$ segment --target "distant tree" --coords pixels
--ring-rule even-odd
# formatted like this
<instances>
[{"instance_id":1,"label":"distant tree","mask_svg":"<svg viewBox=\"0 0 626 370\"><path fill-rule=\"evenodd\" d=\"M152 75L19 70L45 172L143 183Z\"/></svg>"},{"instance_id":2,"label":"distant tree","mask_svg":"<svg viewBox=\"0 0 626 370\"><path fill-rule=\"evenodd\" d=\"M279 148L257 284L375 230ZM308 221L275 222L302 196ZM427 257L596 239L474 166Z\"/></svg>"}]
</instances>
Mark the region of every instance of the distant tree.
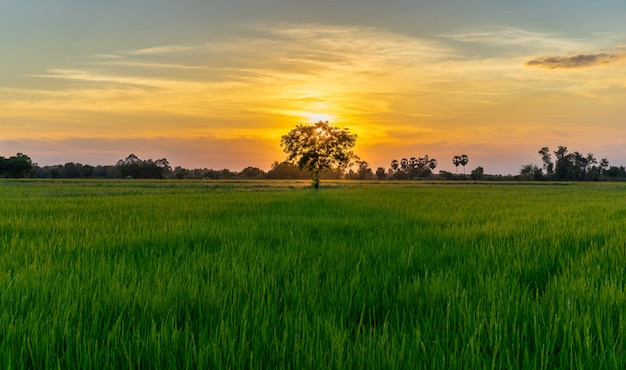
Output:
<instances>
[{"instance_id":1,"label":"distant tree","mask_svg":"<svg viewBox=\"0 0 626 370\"><path fill-rule=\"evenodd\" d=\"M536 165L530 164L528 164L521 167L520 172L520 178L524 180L540 180L542 176L542 172L540 168L539 169Z\"/></svg>"},{"instance_id":2,"label":"distant tree","mask_svg":"<svg viewBox=\"0 0 626 370\"><path fill-rule=\"evenodd\" d=\"M365 161L357 160L355 164L357 165L357 171L353 171L351 168L346 176L346 179L359 180L363 180L370 179L374 178L374 174L368 163ZM384 173L384 168L383 171Z\"/></svg>"},{"instance_id":3,"label":"distant tree","mask_svg":"<svg viewBox=\"0 0 626 370\"><path fill-rule=\"evenodd\" d=\"M382 180L386 179L386 172L384 168L382 167L378 167L375 173L376 176L378 180Z\"/></svg>"},{"instance_id":4,"label":"distant tree","mask_svg":"<svg viewBox=\"0 0 626 370\"><path fill-rule=\"evenodd\" d=\"M202 173L202 178L213 179L220 179L221 171L218 170L208 169ZM195 178L195 171L191 171L193 173Z\"/></svg>"},{"instance_id":5,"label":"distant tree","mask_svg":"<svg viewBox=\"0 0 626 370\"><path fill-rule=\"evenodd\" d=\"M30 157L22 153L17 153L16 155L2 160L1 162L3 162L0 166L0 175L16 178L30 177L34 174L35 168Z\"/></svg>"},{"instance_id":6,"label":"distant tree","mask_svg":"<svg viewBox=\"0 0 626 370\"><path fill-rule=\"evenodd\" d=\"M463 167L464 173L465 176L465 166L468 164L469 160L468 156L464 154L463 153L460 157L460 165L464 166Z\"/></svg>"},{"instance_id":7,"label":"distant tree","mask_svg":"<svg viewBox=\"0 0 626 370\"><path fill-rule=\"evenodd\" d=\"M609 167L609 161L604 157L599 163L592 153L585 155L579 152L569 152L567 147L563 146L559 146L557 150L553 152L556 158L555 163L552 162L548 147L543 148L538 152L542 156L543 166L548 176L554 179L561 180L598 180L603 176L605 176Z\"/></svg>"},{"instance_id":8,"label":"distant tree","mask_svg":"<svg viewBox=\"0 0 626 370\"><path fill-rule=\"evenodd\" d=\"M567 147L563 146L559 146L558 150L554 152L556 157L555 170L555 174L557 178L563 180L570 179L570 180L575 178L577 172L574 167L574 164L572 160L572 156L568 152Z\"/></svg>"},{"instance_id":9,"label":"distant tree","mask_svg":"<svg viewBox=\"0 0 626 370\"><path fill-rule=\"evenodd\" d=\"M159 159L154 162L156 166L160 169L159 174L162 178L168 178L172 172L172 169L170 165L168 160L166 158L162 158L160 159Z\"/></svg>"},{"instance_id":10,"label":"distant tree","mask_svg":"<svg viewBox=\"0 0 626 370\"><path fill-rule=\"evenodd\" d=\"M602 158L600 164L600 168L602 169L602 173L608 169L609 167L609 162L607 158Z\"/></svg>"},{"instance_id":11,"label":"distant tree","mask_svg":"<svg viewBox=\"0 0 626 370\"><path fill-rule=\"evenodd\" d=\"M615 166L610 166L609 168L604 171L604 176L615 179L618 178L626 178L626 167L622 166L619 167Z\"/></svg>"},{"instance_id":12,"label":"distant tree","mask_svg":"<svg viewBox=\"0 0 626 370\"><path fill-rule=\"evenodd\" d=\"M162 179L171 172L171 168L167 159L163 158L156 161L150 160L141 160L135 154L130 154L126 159L118 161L116 165L122 178L128 178Z\"/></svg>"},{"instance_id":13,"label":"distant tree","mask_svg":"<svg viewBox=\"0 0 626 370\"><path fill-rule=\"evenodd\" d=\"M94 170L93 175L95 178L118 178L120 177L119 170L116 166L110 165L103 166L99 165L97 166L96 166Z\"/></svg>"},{"instance_id":14,"label":"distant tree","mask_svg":"<svg viewBox=\"0 0 626 370\"><path fill-rule=\"evenodd\" d=\"M93 166L89 165L83 165L80 170L80 177L85 178L91 178L93 177L95 168Z\"/></svg>"},{"instance_id":15,"label":"distant tree","mask_svg":"<svg viewBox=\"0 0 626 370\"><path fill-rule=\"evenodd\" d=\"M328 122L320 121L312 125L299 125L281 138L281 145L287 154L287 161L294 163L301 169L306 169L310 173L314 188L318 190L319 186L320 173L325 170L335 168L348 162L353 154L350 150L354 147L357 138L357 134L351 134L348 129L342 129L335 127L331 127Z\"/></svg>"},{"instance_id":16,"label":"distant tree","mask_svg":"<svg viewBox=\"0 0 626 370\"><path fill-rule=\"evenodd\" d=\"M219 179L227 180L230 179L236 179L239 177L237 173L229 170L230 169L223 169L219 171Z\"/></svg>"},{"instance_id":17,"label":"distant tree","mask_svg":"<svg viewBox=\"0 0 626 370\"><path fill-rule=\"evenodd\" d=\"M480 180L482 179L484 174L484 170L482 166L481 168L480 166L475 169L471 171L471 178L474 180Z\"/></svg>"},{"instance_id":18,"label":"distant tree","mask_svg":"<svg viewBox=\"0 0 626 370\"><path fill-rule=\"evenodd\" d=\"M79 178L81 175L81 170L83 166L83 165L79 163L69 162L63 166L62 174L61 177L66 178Z\"/></svg>"},{"instance_id":19,"label":"distant tree","mask_svg":"<svg viewBox=\"0 0 626 370\"><path fill-rule=\"evenodd\" d=\"M458 178L458 175L456 175L450 172L442 170L442 171L439 172L439 178L445 180L453 180Z\"/></svg>"},{"instance_id":20,"label":"distant tree","mask_svg":"<svg viewBox=\"0 0 626 370\"><path fill-rule=\"evenodd\" d=\"M245 168L240 172L240 177L246 179L261 179L265 177L265 172L259 168L250 166Z\"/></svg>"},{"instance_id":21,"label":"distant tree","mask_svg":"<svg viewBox=\"0 0 626 370\"><path fill-rule=\"evenodd\" d=\"M275 161L271 166L271 169L268 171L267 176L268 179L305 179L311 176L304 170L299 169L297 166L292 163L288 162L280 162Z\"/></svg>"},{"instance_id":22,"label":"distant tree","mask_svg":"<svg viewBox=\"0 0 626 370\"><path fill-rule=\"evenodd\" d=\"M338 166L333 168L327 169L320 173L319 178L321 180L338 180L344 177L345 171L346 173L344 166Z\"/></svg>"},{"instance_id":23,"label":"distant tree","mask_svg":"<svg viewBox=\"0 0 626 370\"><path fill-rule=\"evenodd\" d=\"M429 167L432 173L437 166L437 160L433 158L432 160L431 158L428 164L428 168Z\"/></svg>"},{"instance_id":24,"label":"distant tree","mask_svg":"<svg viewBox=\"0 0 626 370\"><path fill-rule=\"evenodd\" d=\"M397 172L399 168L399 162L395 159L391 161L390 168L391 169L393 173Z\"/></svg>"},{"instance_id":25,"label":"distant tree","mask_svg":"<svg viewBox=\"0 0 626 370\"><path fill-rule=\"evenodd\" d=\"M551 155L549 152L549 148L547 147L543 147L543 148L539 150L539 153L543 162L543 168L548 176L552 175L554 171L554 163L552 162Z\"/></svg>"},{"instance_id":26,"label":"distant tree","mask_svg":"<svg viewBox=\"0 0 626 370\"><path fill-rule=\"evenodd\" d=\"M190 178L191 172L189 169L184 168L180 166L176 166L173 170L173 175L175 179L181 179Z\"/></svg>"},{"instance_id":27,"label":"distant tree","mask_svg":"<svg viewBox=\"0 0 626 370\"><path fill-rule=\"evenodd\" d=\"M419 157L403 158L399 161L394 159L391 163L390 174L392 179L400 180L409 179L417 179L432 176L432 171L437 167L437 161L433 158L431 159L427 154L423 157Z\"/></svg>"},{"instance_id":28,"label":"distant tree","mask_svg":"<svg viewBox=\"0 0 626 370\"><path fill-rule=\"evenodd\" d=\"M452 160L453 163L456 168L456 172L458 175L458 167L461 163L461 156L457 155L455 155Z\"/></svg>"}]
</instances>

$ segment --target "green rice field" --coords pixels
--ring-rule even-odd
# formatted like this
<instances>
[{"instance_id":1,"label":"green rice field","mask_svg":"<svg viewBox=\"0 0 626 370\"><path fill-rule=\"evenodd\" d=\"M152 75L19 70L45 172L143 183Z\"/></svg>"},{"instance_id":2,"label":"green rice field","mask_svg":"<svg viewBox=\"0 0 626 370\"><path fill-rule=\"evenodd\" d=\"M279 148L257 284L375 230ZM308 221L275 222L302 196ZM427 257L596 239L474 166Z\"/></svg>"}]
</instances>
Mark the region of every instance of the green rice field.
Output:
<instances>
[{"instance_id":1,"label":"green rice field","mask_svg":"<svg viewBox=\"0 0 626 370\"><path fill-rule=\"evenodd\" d=\"M147 181L135 180L116 181L4 180L0 180L0 368L6 369L225 368L298 369L625 369L626 361L626 183L338 182L323 182L320 191L311 190L308 182Z\"/></svg>"}]
</instances>

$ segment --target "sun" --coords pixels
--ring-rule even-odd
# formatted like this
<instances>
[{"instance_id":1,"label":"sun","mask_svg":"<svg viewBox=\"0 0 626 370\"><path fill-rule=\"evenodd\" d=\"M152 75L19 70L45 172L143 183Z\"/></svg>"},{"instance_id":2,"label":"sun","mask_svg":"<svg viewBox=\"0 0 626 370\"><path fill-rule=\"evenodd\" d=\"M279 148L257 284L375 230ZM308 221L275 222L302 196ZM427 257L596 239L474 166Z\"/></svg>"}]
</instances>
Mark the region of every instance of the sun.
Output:
<instances>
[{"instance_id":1,"label":"sun","mask_svg":"<svg viewBox=\"0 0 626 370\"><path fill-rule=\"evenodd\" d=\"M322 113L312 113L308 112L304 114L307 118L307 121L311 123L316 123L321 121L324 122L334 122L336 119L336 117L330 114Z\"/></svg>"}]
</instances>

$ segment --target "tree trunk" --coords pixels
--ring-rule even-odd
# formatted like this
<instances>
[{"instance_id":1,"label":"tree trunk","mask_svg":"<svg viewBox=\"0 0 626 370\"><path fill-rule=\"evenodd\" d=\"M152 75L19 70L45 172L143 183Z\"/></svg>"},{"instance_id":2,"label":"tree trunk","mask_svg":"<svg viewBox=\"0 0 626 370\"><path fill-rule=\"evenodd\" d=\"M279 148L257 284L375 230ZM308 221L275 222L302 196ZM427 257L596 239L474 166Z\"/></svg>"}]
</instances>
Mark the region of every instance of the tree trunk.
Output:
<instances>
[{"instance_id":1,"label":"tree trunk","mask_svg":"<svg viewBox=\"0 0 626 370\"><path fill-rule=\"evenodd\" d=\"M319 187L319 173L320 172L316 171L311 174L312 175L313 185L313 186L316 191Z\"/></svg>"}]
</instances>

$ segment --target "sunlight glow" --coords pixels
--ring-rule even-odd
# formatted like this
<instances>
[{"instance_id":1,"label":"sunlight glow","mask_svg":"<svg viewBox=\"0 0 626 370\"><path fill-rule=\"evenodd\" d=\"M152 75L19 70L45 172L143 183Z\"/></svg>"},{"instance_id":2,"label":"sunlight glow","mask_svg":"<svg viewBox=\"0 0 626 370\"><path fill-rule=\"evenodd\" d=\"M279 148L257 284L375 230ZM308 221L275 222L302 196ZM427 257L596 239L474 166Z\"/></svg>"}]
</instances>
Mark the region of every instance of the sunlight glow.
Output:
<instances>
[{"instance_id":1,"label":"sunlight glow","mask_svg":"<svg viewBox=\"0 0 626 370\"><path fill-rule=\"evenodd\" d=\"M336 121L336 117L330 114L322 113L314 113L304 112L307 122L314 123L316 123L320 121L325 122L331 122L331 123Z\"/></svg>"}]
</instances>

